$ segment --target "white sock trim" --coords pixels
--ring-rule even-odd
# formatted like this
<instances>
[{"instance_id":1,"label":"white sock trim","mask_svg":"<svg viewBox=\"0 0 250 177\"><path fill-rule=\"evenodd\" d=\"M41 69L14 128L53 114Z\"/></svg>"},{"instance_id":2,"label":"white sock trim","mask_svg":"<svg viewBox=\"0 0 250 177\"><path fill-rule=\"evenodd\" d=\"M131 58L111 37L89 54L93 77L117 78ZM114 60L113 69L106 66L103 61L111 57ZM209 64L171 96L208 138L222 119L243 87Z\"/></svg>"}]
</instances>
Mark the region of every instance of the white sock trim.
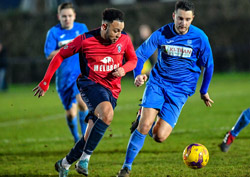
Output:
<instances>
[{"instance_id":1,"label":"white sock trim","mask_svg":"<svg viewBox=\"0 0 250 177\"><path fill-rule=\"evenodd\" d=\"M70 170L69 169L71 165L71 163L70 165L66 159L66 158L67 157L63 158L62 163L62 167L66 169L66 170Z\"/></svg>"},{"instance_id":2,"label":"white sock trim","mask_svg":"<svg viewBox=\"0 0 250 177\"><path fill-rule=\"evenodd\" d=\"M89 162L89 160L91 156L92 155L89 155L84 152L83 152L80 158L80 160L85 160L86 158Z\"/></svg>"}]
</instances>

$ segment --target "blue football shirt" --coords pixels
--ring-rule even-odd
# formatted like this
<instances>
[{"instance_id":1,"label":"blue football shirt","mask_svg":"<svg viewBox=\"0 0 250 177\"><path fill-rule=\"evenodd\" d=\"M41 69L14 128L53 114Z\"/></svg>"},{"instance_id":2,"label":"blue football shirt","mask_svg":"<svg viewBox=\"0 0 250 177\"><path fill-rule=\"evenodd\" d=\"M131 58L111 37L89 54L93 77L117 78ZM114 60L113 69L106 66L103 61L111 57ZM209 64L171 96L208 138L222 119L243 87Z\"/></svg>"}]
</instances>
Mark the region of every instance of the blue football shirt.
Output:
<instances>
[{"instance_id":1,"label":"blue football shirt","mask_svg":"<svg viewBox=\"0 0 250 177\"><path fill-rule=\"evenodd\" d=\"M198 79L201 73L203 66L204 68L204 75L202 84L200 92L204 94L207 93L208 87L212 77L213 71L214 66L213 61L212 51L209 42L208 38L202 30L192 25L191 25L189 30L186 34L182 35L177 34L174 30L174 23L170 23L162 27L157 30L136 50L136 54L138 58L137 66L134 70L134 75L135 77L140 74L143 67L144 62L153 54L156 49L158 49L158 57L156 63L152 69L150 74L149 81L162 86L167 86L168 83L175 83L175 86L179 92L185 93L191 96L195 91Z\"/></svg>"},{"instance_id":2,"label":"blue football shirt","mask_svg":"<svg viewBox=\"0 0 250 177\"><path fill-rule=\"evenodd\" d=\"M50 29L47 34L44 50L46 58L50 55L53 51L58 49L65 45L71 41L76 37L81 34L82 34L89 31L86 25L82 23L74 22L73 27L72 29L68 30L61 28L61 24L58 24ZM80 55L76 54L64 60L56 72L56 87L58 91L64 91L75 82L80 73L79 56Z\"/></svg>"}]
</instances>

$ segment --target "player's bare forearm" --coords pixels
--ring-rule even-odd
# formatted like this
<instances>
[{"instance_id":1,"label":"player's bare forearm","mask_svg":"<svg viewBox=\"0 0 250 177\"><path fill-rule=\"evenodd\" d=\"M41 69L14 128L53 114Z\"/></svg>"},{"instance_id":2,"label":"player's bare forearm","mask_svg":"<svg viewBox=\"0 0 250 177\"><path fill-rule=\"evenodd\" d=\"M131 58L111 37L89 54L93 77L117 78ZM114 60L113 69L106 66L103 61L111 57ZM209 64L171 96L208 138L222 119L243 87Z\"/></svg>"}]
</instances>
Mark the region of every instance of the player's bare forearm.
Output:
<instances>
[{"instance_id":1,"label":"player's bare forearm","mask_svg":"<svg viewBox=\"0 0 250 177\"><path fill-rule=\"evenodd\" d=\"M140 74L142 75L138 75L135 79L134 84L137 88L138 87L142 86L145 82L146 80L147 82L147 75L145 74Z\"/></svg>"},{"instance_id":2,"label":"player's bare forearm","mask_svg":"<svg viewBox=\"0 0 250 177\"><path fill-rule=\"evenodd\" d=\"M61 49L57 49L59 50L56 50L50 53L50 54L47 58L47 60L51 60L59 51Z\"/></svg>"},{"instance_id":3,"label":"player's bare forearm","mask_svg":"<svg viewBox=\"0 0 250 177\"><path fill-rule=\"evenodd\" d=\"M205 94L200 94L201 98L204 102L207 107L212 107L212 104L215 102L210 98L208 93Z\"/></svg>"}]
</instances>

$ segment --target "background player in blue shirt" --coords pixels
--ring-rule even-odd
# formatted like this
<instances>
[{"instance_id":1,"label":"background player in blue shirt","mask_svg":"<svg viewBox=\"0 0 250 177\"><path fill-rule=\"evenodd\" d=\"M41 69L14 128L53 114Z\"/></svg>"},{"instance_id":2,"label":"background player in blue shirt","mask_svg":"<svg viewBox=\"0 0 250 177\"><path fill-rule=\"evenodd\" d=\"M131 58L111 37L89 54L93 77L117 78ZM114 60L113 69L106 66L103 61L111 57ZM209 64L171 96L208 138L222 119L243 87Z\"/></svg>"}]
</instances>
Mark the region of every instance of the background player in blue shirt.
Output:
<instances>
[{"instance_id":1,"label":"background player in blue shirt","mask_svg":"<svg viewBox=\"0 0 250 177\"><path fill-rule=\"evenodd\" d=\"M200 91L201 98L209 108L213 102L210 98L208 92L208 87L212 77L214 65L211 48L207 37L203 31L191 24L194 17L194 5L192 2L184 1L180 1L176 2L175 9L173 16L174 23L167 24L156 31L138 48L136 52L138 59L137 67L134 70L135 81L134 84L139 87L147 80L147 76L141 72L144 63L158 48L158 55L157 62L152 69L150 76L145 88L141 106L142 106L141 115L137 129L133 131L129 141L124 164L118 175L119 177L128 176L135 158L143 146L147 134L149 133L156 142L163 142L170 134L176 124L181 111L188 97L192 95L195 91L198 79L204 67L203 80Z\"/></svg>"},{"instance_id":2,"label":"background player in blue shirt","mask_svg":"<svg viewBox=\"0 0 250 177\"><path fill-rule=\"evenodd\" d=\"M88 113L88 109L86 105L81 98L80 93L77 87L76 82L77 78L81 72L80 73L79 60L79 56L80 55L76 54L63 61L56 73L56 88L65 110L66 110L66 116L68 125L76 143L79 139L77 117L78 110L77 105L79 108L79 119L81 126L81 131L84 136L85 130L87 125L84 120ZM76 37L81 34L88 32L86 24L74 22L76 17L75 10L72 3L63 3L58 6L58 18L60 23L53 27L48 31L44 49L45 54L47 59L51 60L55 54L59 51L59 49L71 41Z\"/></svg>"}]
</instances>

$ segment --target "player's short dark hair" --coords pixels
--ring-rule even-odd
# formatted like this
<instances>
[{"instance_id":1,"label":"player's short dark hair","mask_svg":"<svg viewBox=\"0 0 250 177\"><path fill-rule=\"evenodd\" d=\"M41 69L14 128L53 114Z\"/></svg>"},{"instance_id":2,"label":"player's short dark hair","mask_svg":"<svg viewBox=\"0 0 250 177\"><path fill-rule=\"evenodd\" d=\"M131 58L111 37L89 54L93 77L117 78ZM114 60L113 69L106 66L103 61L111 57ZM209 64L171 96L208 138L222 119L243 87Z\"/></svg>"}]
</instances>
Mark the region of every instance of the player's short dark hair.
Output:
<instances>
[{"instance_id":1,"label":"player's short dark hair","mask_svg":"<svg viewBox=\"0 0 250 177\"><path fill-rule=\"evenodd\" d=\"M122 22L124 22L124 14L121 10L113 8L106 8L103 12L102 16L103 14L102 20L105 21L112 23L115 20Z\"/></svg>"},{"instance_id":2,"label":"player's short dark hair","mask_svg":"<svg viewBox=\"0 0 250 177\"><path fill-rule=\"evenodd\" d=\"M70 8L74 10L75 12L75 9L72 3L70 2L66 2L61 4L58 6L58 13L62 12L60 11L64 9L69 9Z\"/></svg>"},{"instance_id":3,"label":"player's short dark hair","mask_svg":"<svg viewBox=\"0 0 250 177\"><path fill-rule=\"evenodd\" d=\"M175 12L179 9L187 11L190 11L190 9L193 13L194 15L195 7L193 3L194 2L188 1L177 1L175 5Z\"/></svg>"}]
</instances>

